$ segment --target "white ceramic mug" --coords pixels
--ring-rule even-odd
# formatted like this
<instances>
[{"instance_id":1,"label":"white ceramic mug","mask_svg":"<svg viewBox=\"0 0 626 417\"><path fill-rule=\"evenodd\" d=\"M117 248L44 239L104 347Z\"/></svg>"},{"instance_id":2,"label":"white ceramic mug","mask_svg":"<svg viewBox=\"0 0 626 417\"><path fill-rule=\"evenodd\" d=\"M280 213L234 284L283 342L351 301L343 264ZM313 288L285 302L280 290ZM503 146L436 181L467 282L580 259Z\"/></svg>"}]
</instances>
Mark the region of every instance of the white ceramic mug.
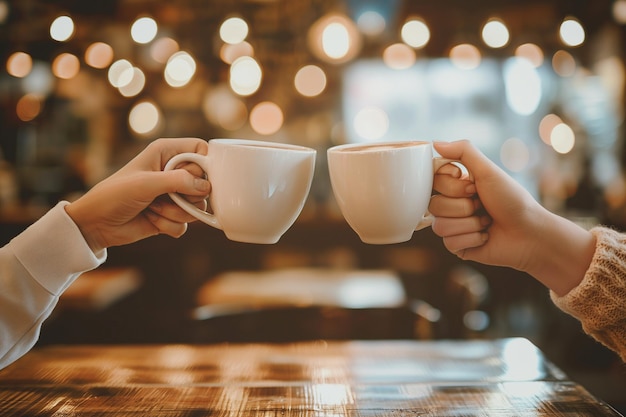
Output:
<instances>
[{"instance_id":1,"label":"white ceramic mug","mask_svg":"<svg viewBox=\"0 0 626 417\"><path fill-rule=\"evenodd\" d=\"M363 242L373 244L388 244L404 242L410 240L414 231L430 226L433 218L428 212L428 207L431 196L434 174L441 166L455 161L433 156L432 143L423 141L405 141L362 144L353 144L341 145L329 148L327 152L330 179L335 198L344 217Z\"/></svg>"},{"instance_id":2,"label":"white ceramic mug","mask_svg":"<svg viewBox=\"0 0 626 417\"><path fill-rule=\"evenodd\" d=\"M207 156L193 153L182 153L169 160L163 170L172 170L181 164L190 162L199 165L206 173L212 187L209 197L210 212L202 211L177 193L171 193L170 196L175 203L202 222L222 230L230 240L242 242L267 244L276 243L280 238L293 224L303 209L311 186L314 170L316 153L314 149L296 145L241 139L213 139L208 142L209 147Z\"/></svg>"}]
</instances>

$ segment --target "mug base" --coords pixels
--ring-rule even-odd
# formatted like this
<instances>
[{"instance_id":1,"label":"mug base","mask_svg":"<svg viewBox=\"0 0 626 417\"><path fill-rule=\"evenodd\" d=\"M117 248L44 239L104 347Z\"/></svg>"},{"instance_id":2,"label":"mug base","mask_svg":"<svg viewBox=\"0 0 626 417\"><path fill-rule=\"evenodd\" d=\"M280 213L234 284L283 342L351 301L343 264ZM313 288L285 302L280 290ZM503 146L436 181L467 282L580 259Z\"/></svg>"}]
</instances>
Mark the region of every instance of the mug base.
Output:
<instances>
[{"instance_id":1,"label":"mug base","mask_svg":"<svg viewBox=\"0 0 626 417\"><path fill-rule=\"evenodd\" d=\"M240 234L231 234L233 233L228 234L224 233L229 240L242 243L259 244L274 244L278 242L281 236L276 237L274 236L271 237L255 236Z\"/></svg>"}]
</instances>

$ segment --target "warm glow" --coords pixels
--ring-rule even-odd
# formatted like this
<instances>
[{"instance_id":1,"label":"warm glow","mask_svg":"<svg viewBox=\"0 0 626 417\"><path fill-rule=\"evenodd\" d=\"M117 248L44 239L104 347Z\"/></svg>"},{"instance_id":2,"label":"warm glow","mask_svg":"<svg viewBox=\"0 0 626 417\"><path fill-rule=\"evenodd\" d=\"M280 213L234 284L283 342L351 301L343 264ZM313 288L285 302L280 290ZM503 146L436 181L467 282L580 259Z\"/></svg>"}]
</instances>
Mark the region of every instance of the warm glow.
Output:
<instances>
[{"instance_id":1,"label":"warm glow","mask_svg":"<svg viewBox=\"0 0 626 417\"><path fill-rule=\"evenodd\" d=\"M358 135L366 141L374 141L382 138L386 134L389 129L389 118L387 114L383 109L375 107L368 107L357 112L353 121L354 129Z\"/></svg>"},{"instance_id":2,"label":"warm glow","mask_svg":"<svg viewBox=\"0 0 626 417\"><path fill-rule=\"evenodd\" d=\"M560 26L559 31L560 39L565 45L574 47L583 44L585 40L585 31L581 24L577 20L569 18L563 21Z\"/></svg>"},{"instance_id":3,"label":"warm glow","mask_svg":"<svg viewBox=\"0 0 626 417\"><path fill-rule=\"evenodd\" d=\"M88 46L85 52L85 60L86 64L94 68L101 69L108 67L112 62L114 55L113 48L109 45L103 42L95 42Z\"/></svg>"},{"instance_id":4,"label":"warm glow","mask_svg":"<svg viewBox=\"0 0 626 417\"><path fill-rule=\"evenodd\" d=\"M570 77L574 75L577 67L576 62L573 56L568 52L563 50L559 50L553 55L552 62L552 66L555 73L562 77Z\"/></svg>"},{"instance_id":5,"label":"warm glow","mask_svg":"<svg viewBox=\"0 0 626 417\"><path fill-rule=\"evenodd\" d=\"M70 79L76 76L80 69L80 62L78 58L74 55L69 53L62 53L53 60L52 65L52 70L53 74L59 78L64 79Z\"/></svg>"},{"instance_id":6,"label":"warm glow","mask_svg":"<svg viewBox=\"0 0 626 417\"><path fill-rule=\"evenodd\" d=\"M507 45L510 37L508 29L504 23L500 20L496 19L490 19L484 26L482 32L482 38L486 45L493 48L501 48Z\"/></svg>"},{"instance_id":7,"label":"warm glow","mask_svg":"<svg viewBox=\"0 0 626 417\"><path fill-rule=\"evenodd\" d=\"M307 65L299 69L294 79L294 84L297 91L302 95L308 97L313 97L322 93L325 89L327 80L324 71L319 67L315 65Z\"/></svg>"},{"instance_id":8,"label":"warm glow","mask_svg":"<svg viewBox=\"0 0 626 417\"><path fill-rule=\"evenodd\" d=\"M73 20L68 16L58 16L52 23L50 27L50 34L51 38L57 41L61 42L69 40L73 36L75 28Z\"/></svg>"},{"instance_id":9,"label":"warm glow","mask_svg":"<svg viewBox=\"0 0 626 417\"><path fill-rule=\"evenodd\" d=\"M531 115L536 111L541 101L543 93L540 77L535 67L528 61L524 59L512 58L505 62L504 67L504 79L507 104L516 113L523 116Z\"/></svg>"},{"instance_id":10,"label":"warm glow","mask_svg":"<svg viewBox=\"0 0 626 417\"><path fill-rule=\"evenodd\" d=\"M42 108L42 100L41 96L33 94L26 94L18 100L16 107L16 113L19 119L26 122L32 120L37 117L40 113Z\"/></svg>"},{"instance_id":11,"label":"warm glow","mask_svg":"<svg viewBox=\"0 0 626 417\"><path fill-rule=\"evenodd\" d=\"M239 43L235 44L231 44L225 43L220 49L220 57L225 63L230 65L237 59L243 56L254 57L254 50L251 44L245 41Z\"/></svg>"},{"instance_id":12,"label":"warm glow","mask_svg":"<svg viewBox=\"0 0 626 417\"><path fill-rule=\"evenodd\" d=\"M354 22L346 16L338 14L330 14L322 17L312 25L308 33L308 40L310 49L316 57L326 62L333 63L344 63L356 57L360 50L361 46L361 34Z\"/></svg>"},{"instance_id":13,"label":"warm glow","mask_svg":"<svg viewBox=\"0 0 626 417\"><path fill-rule=\"evenodd\" d=\"M141 135L147 135L155 131L160 122L160 113L156 105L150 102L140 102L131 109L129 116L129 124L131 129L135 132Z\"/></svg>"},{"instance_id":14,"label":"warm glow","mask_svg":"<svg viewBox=\"0 0 626 417\"><path fill-rule=\"evenodd\" d=\"M150 54L153 60L161 64L165 64L173 54L179 51L179 46L177 42L173 39L168 37L164 37L158 39L151 44L150 50Z\"/></svg>"},{"instance_id":15,"label":"warm glow","mask_svg":"<svg viewBox=\"0 0 626 417\"><path fill-rule=\"evenodd\" d=\"M193 77L196 71L196 63L192 56L183 51L179 51L170 57L165 67L164 74L165 79L168 84L173 87L182 87L188 84Z\"/></svg>"},{"instance_id":16,"label":"warm glow","mask_svg":"<svg viewBox=\"0 0 626 417\"><path fill-rule=\"evenodd\" d=\"M402 27L401 30L401 37L403 41L408 45L414 48L422 48L429 42L430 38L430 31L426 23L421 20L417 19L407 21Z\"/></svg>"},{"instance_id":17,"label":"warm glow","mask_svg":"<svg viewBox=\"0 0 626 417\"><path fill-rule=\"evenodd\" d=\"M450 59L453 65L460 69L468 70L477 68L480 64L482 59L481 54L477 47L470 44L461 44L452 48L450 52Z\"/></svg>"},{"instance_id":18,"label":"warm glow","mask_svg":"<svg viewBox=\"0 0 626 417\"><path fill-rule=\"evenodd\" d=\"M550 137L550 141L553 148L556 152L563 154L569 153L573 149L575 142L575 136L574 132L571 127L564 123L560 123L553 128Z\"/></svg>"},{"instance_id":19,"label":"warm glow","mask_svg":"<svg viewBox=\"0 0 626 417\"><path fill-rule=\"evenodd\" d=\"M500 156L503 166L513 172L522 172L528 167L530 160L530 152L527 145L521 140L517 138L510 138L503 143L500 150Z\"/></svg>"},{"instance_id":20,"label":"warm glow","mask_svg":"<svg viewBox=\"0 0 626 417\"><path fill-rule=\"evenodd\" d=\"M126 60L122 59L114 62L109 68L108 75L108 79L111 85L118 88L127 85L132 80L134 73L133 67L131 63Z\"/></svg>"},{"instance_id":21,"label":"warm glow","mask_svg":"<svg viewBox=\"0 0 626 417\"><path fill-rule=\"evenodd\" d=\"M551 145L551 135L553 128L559 124L563 123L562 119L558 116L554 114L549 114L544 116L540 122L539 127L539 135L542 141L547 145Z\"/></svg>"},{"instance_id":22,"label":"warm glow","mask_svg":"<svg viewBox=\"0 0 626 417\"><path fill-rule=\"evenodd\" d=\"M131 80L126 84L119 87L119 93L125 97L132 97L137 95L144 89L146 79L144 73L138 68L134 67Z\"/></svg>"},{"instance_id":23,"label":"warm glow","mask_svg":"<svg viewBox=\"0 0 626 417\"><path fill-rule=\"evenodd\" d=\"M260 88L262 77L262 70L256 60L251 57L244 56L237 59L230 67L230 85L233 91L239 95L244 96L248 96L253 94Z\"/></svg>"},{"instance_id":24,"label":"warm glow","mask_svg":"<svg viewBox=\"0 0 626 417\"><path fill-rule=\"evenodd\" d=\"M0 0L0 24L5 22L9 14L10 10L10 8L7 2L7 1L2 0L1 2Z\"/></svg>"},{"instance_id":25,"label":"warm glow","mask_svg":"<svg viewBox=\"0 0 626 417\"><path fill-rule=\"evenodd\" d=\"M158 27L156 21L149 17L143 17L138 19L132 24L131 29L131 36L133 40L137 43L142 44L146 44L152 41L155 37L158 31Z\"/></svg>"},{"instance_id":26,"label":"warm glow","mask_svg":"<svg viewBox=\"0 0 626 417\"><path fill-rule=\"evenodd\" d=\"M346 56L349 50L350 44L350 39L348 30L342 23L331 23L323 30L322 37L322 44L323 50L327 56L333 59L340 59Z\"/></svg>"},{"instance_id":27,"label":"warm glow","mask_svg":"<svg viewBox=\"0 0 626 417\"><path fill-rule=\"evenodd\" d=\"M544 56L543 52L541 48L535 44L531 43L526 43L516 47L515 54L518 58L522 58L527 60L536 68L540 67L543 64Z\"/></svg>"},{"instance_id":28,"label":"warm glow","mask_svg":"<svg viewBox=\"0 0 626 417\"><path fill-rule=\"evenodd\" d=\"M222 41L229 44L237 44L243 42L247 37L249 28L247 23L242 19L238 17L232 17L224 21L220 27L219 31Z\"/></svg>"},{"instance_id":29,"label":"warm glow","mask_svg":"<svg viewBox=\"0 0 626 417\"><path fill-rule=\"evenodd\" d=\"M30 55L24 52L15 52L8 58L6 67L9 74L15 77L22 78L27 76L31 72L33 65L32 59Z\"/></svg>"},{"instance_id":30,"label":"warm glow","mask_svg":"<svg viewBox=\"0 0 626 417\"><path fill-rule=\"evenodd\" d=\"M264 135L270 135L277 132L282 127L284 118L282 110L280 108L277 104L266 101L258 104L250 111L250 124L253 130L258 133Z\"/></svg>"},{"instance_id":31,"label":"warm glow","mask_svg":"<svg viewBox=\"0 0 626 417\"><path fill-rule=\"evenodd\" d=\"M389 67L393 69L407 69L416 63L416 52L410 47L403 43L396 43L385 48L383 55L383 62Z\"/></svg>"}]
</instances>

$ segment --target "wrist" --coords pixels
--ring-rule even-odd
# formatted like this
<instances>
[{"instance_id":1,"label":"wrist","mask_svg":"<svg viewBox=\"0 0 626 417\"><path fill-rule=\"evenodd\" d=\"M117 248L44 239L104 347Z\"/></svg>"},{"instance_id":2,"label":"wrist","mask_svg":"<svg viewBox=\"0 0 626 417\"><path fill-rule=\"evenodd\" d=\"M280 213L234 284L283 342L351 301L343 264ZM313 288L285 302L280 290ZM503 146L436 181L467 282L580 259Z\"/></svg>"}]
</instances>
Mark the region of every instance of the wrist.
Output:
<instances>
[{"instance_id":1,"label":"wrist","mask_svg":"<svg viewBox=\"0 0 626 417\"><path fill-rule=\"evenodd\" d=\"M525 271L542 283L559 296L565 295L581 283L590 265L596 248L596 238L592 233L569 220L550 212L546 211L546 215L538 225L537 234L531 234L537 238L528 267Z\"/></svg>"},{"instance_id":2,"label":"wrist","mask_svg":"<svg viewBox=\"0 0 626 417\"><path fill-rule=\"evenodd\" d=\"M95 253L99 252L106 249L106 245L103 244L99 234L93 226L93 222L89 221L88 217L84 215L85 210L83 210L79 201L78 200L65 206L65 210L68 215L77 226L90 249Z\"/></svg>"}]
</instances>

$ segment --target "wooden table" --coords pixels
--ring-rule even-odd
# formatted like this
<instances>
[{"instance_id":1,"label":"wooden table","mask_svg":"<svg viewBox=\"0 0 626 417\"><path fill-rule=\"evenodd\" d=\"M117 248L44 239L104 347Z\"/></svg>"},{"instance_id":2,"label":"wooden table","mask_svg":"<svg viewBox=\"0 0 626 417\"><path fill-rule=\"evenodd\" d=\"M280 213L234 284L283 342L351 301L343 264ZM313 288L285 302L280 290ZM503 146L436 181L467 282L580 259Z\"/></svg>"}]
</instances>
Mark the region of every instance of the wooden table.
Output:
<instances>
[{"instance_id":1,"label":"wooden table","mask_svg":"<svg viewBox=\"0 0 626 417\"><path fill-rule=\"evenodd\" d=\"M617 412L591 395L581 386L571 381L549 362L536 347L523 338L486 341L386 341L310 342L293 344L171 345L53 346L35 349L0 373L0 416L249 416L493 416L620 416Z\"/></svg>"}]
</instances>

